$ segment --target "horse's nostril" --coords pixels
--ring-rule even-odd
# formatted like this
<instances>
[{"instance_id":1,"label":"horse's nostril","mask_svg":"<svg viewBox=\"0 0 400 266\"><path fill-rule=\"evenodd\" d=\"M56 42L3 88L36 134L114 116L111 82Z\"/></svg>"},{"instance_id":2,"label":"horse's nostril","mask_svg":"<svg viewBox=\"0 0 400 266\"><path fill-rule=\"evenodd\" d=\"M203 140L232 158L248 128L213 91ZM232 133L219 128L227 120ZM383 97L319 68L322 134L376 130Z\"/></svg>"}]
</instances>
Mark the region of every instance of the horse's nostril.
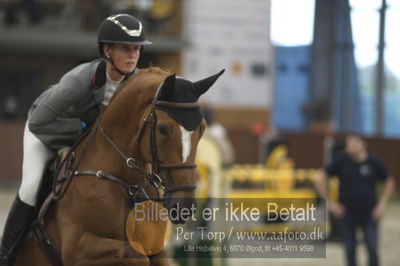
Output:
<instances>
[{"instance_id":1,"label":"horse's nostril","mask_svg":"<svg viewBox=\"0 0 400 266\"><path fill-rule=\"evenodd\" d=\"M173 218L178 219L179 217L179 215L177 205L175 205L171 208L170 213L171 218Z\"/></svg>"},{"instance_id":2,"label":"horse's nostril","mask_svg":"<svg viewBox=\"0 0 400 266\"><path fill-rule=\"evenodd\" d=\"M169 207L169 211L170 219L174 224L178 223L183 224L190 220L193 216L196 211L196 205L195 203L189 204L186 202L182 203L178 201L178 202Z\"/></svg>"}]
</instances>

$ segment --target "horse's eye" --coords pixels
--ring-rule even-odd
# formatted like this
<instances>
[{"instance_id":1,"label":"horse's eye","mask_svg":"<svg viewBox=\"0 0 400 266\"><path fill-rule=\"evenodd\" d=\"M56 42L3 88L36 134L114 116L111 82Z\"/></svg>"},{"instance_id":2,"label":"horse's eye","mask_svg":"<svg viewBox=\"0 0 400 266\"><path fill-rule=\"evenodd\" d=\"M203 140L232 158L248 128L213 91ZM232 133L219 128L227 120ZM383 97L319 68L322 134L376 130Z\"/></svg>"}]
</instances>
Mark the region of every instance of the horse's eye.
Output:
<instances>
[{"instance_id":1,"label":"horse's eye","mask_svg":"<svg viewBox=\"0 0 400 266\"><path fill-rule=\"evenodd\" d=\"M170 130L168 126L163 125L159 125L158 128L159 133L165 136L169 136L170 132Z\"/></svg>"}]
</instances>

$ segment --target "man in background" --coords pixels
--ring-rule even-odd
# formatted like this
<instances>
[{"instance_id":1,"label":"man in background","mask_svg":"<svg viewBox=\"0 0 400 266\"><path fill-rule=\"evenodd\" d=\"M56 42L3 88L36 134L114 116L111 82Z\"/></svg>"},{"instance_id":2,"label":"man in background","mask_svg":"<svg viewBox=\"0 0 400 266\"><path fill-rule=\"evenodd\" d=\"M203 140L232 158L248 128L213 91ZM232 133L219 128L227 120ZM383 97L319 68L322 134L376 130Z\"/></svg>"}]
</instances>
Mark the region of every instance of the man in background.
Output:
<instances>
[{"instance_id":1,"label":"man in background","mask_svg":"<svg viewBox=\"0 0 400 266\"><path fill-rule=\"evenodd\" d=\"M320 195L327 199L327 204L328 208L335 218L339 219L342 240L345 247L348 266L356 266L356 229L360 227L363 231L367 245L369 257L369 266L375 266L379 265L378 251L378 241L377 222L382 215L392 192L394 187L394 179L389 175L385 166L381 159L367 152L365 141L358 135L348 135L346 141L345 152L337 155L325 168L318 171L315 181L317 190ZM327 194L327 178L335 175L339 180L339 197L338 201L330 199ZM377 200L376 187L379 182L384 182L382 192Z\"/></svg>"}]
</instances>

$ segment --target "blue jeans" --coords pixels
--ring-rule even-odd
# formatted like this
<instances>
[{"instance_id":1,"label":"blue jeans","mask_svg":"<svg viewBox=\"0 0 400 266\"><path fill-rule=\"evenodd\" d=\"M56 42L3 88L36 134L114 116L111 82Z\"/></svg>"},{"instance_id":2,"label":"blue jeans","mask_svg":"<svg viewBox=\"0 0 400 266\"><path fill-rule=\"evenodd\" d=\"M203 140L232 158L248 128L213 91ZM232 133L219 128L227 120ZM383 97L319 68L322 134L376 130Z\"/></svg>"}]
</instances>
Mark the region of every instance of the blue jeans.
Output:
<instances>
[{"instance_id":1,"label":"blue jeans","mask_svg":"<svg viewBox=\"0 0 400 266\"><path fill-rule=\"evenodd\" d=\"M356 266L356 228L361 227L363 231L367 246L369 257L369 266L379 266L378 257L378 245L377 226L377 222L371 217L363 219L356 219L348 215L346 215L340 219L341 234L342 240L345 246L347 261L347 266Z\"/></svg>"}]
</instances>

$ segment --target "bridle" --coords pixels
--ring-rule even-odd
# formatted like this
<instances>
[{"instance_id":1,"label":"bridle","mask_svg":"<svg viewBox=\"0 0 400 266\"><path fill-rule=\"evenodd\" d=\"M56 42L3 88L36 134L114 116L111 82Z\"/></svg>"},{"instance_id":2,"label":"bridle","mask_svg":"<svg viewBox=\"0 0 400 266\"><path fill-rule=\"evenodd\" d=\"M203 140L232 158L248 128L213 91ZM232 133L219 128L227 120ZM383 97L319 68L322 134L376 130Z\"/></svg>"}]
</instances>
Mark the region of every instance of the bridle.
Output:
<instances>
[{"instance_id":1,"label":"bridle","mask_svg":"<svg viewBox=\"0 0 400 266\"><path fill-rule=\"evenodd\" d=\"M129 184L121 179L101 171L75 171L73 175L96 175L97 177L107 179L111 181L116 182L123 186L127 189L131 205L133 205L139 201L143 200L164 201L167 195L174 192L181 191L190 192L196 190L196 185L194 184L176 185L170 175L170 170L175 169L192 169L197 167L197 165L193 163L161 163L159 160L156 141L156 131L157 119L156 110L160 107L178 108L182 109L191 108L195 108L200 106L198 102L181 102L163 101L157 100L160 89L164 83L161 83L151 104L151 108L142 125L139 132L136 142L139 146L144 132L148 125L150 125L151 166L151 174L142 168L139 161L132 157L127 156L109 136L101 124L101 119L98 120L97 125L100 130L102 136L125 161L127 167L136 171L146 180L146 179L150 182L137 185L138 184ZM152 200L146 192L144 188L149 185L152 185L157 193L157 198ZM164 181L160 176L160 171L166 170L167 174ZM164 191L164 197L161 198L159 190Z\"/></svg>"},{"instance_id":2,"label":"bridle","mask_svg":"<svg viewBox=\"0 0 400 266\"><path fill-rule=\"evenodd\" d=\"M163 188L164 186L165 193L171 193L177 191L192 191L196 189L196 185L177 185L172 182L172 178L166 178L167 184L163 184L161 177L159 175L159 171L163 170L167 170L168 174L170 169L176 169L195 168L198 166L193 163L160 163L158 153L156 142L156 132L157 118L156 111L157 107L163 106L175 108L192 108L199 107L199 102L189 103L179 103L164 101L160 101L155 98L152 103L151 110L145 119L143 124L139 132L137 140L137 144L139 145L146 127L150 123L150 136L151 158L152 156L151 167L152 171L151 176L160 183Z\"/></svg>"}]
</instances>

